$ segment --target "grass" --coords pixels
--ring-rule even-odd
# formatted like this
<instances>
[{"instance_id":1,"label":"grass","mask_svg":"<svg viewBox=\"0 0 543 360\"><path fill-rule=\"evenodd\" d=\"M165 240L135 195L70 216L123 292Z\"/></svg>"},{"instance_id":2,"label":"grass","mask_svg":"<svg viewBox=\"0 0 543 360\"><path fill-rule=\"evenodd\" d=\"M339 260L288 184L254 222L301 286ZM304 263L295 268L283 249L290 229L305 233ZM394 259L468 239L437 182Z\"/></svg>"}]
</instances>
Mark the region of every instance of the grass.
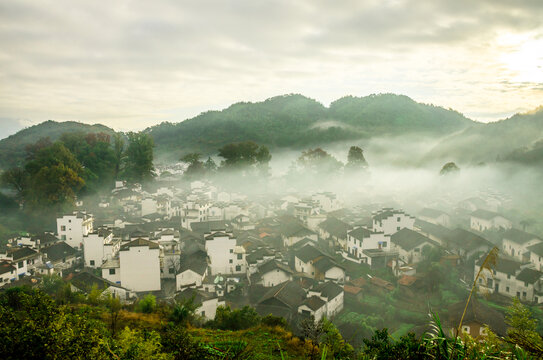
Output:
<instances>
[{"instance_id":1,"label":"grass","mask_svg":"<svg viewBox=\"0 0 543 360\"><path fill-rule=\"evenodd\" d=\"M251 329L236 331L228 331L196 328L190 329L190 333L194 338L211 347L220 351L225 351L237 347L244 347L244 353L247 358L259 360L278 359L278 358L291 359L305 359L306 344L299 339L293 336L292 333L279 327L257 327Z\"/></svg>"},{"instance_id":2,"label":"grass","mask_svg":"<svg viewBox=\"0 0 543 360\"><path fill-rule=\"evenodd\" d=\"M407 334L415 325L413 324L405 323L401 325L400 326L400 327L394 331L390 336L396 340L399 340L401 336L403 336Z\"/></svg>"}]
</instances>

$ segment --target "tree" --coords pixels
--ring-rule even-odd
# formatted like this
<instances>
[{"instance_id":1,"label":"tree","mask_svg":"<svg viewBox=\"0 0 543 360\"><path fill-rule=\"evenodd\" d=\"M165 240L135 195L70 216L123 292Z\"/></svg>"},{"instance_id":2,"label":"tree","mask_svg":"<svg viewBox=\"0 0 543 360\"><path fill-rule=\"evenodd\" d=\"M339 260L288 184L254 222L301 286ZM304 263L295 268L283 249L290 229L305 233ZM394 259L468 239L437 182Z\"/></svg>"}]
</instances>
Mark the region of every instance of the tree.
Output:
<instances>
[{"instance_id":1,"label":"tree","mask_svg":"<svg viewBox=\"0 0 543 360\"><path fill-rule=\"evenodd\" d=\"M25 170L29 179L29 185L28 190L25 194L25 201L31 209L40 210L49 209L60 211L67 205L73 205L76 196L85 185L83 178L84 169L72 153L61 143L57 142L49 147L43 148L37 152L32 160L26 163Z\"/></svg>"},{"instance_id":2,"label":"tree","mask_svg":"<svg viewBox=\"0 0 543 360\"><path fill-rule=\"evenodd\" d=\"M188 166L184 174L188 177L200 177L204 175L205 170L204 163L200 159L201 154L197 153L188 153L179 160L189 165Z\"/></svg>"},{"instance_id":3,"label":"tree","mask_svg":"<svg viewBox=\"0 0 543 360\"><path fill-rule=\"evenodd\" d=\"M300 322L300 328L302 336L307 339L311 341L311 349L310 358L315 359L318 353L319 345L321 341L321 338L324 332L323 325L323 320L316 321L313 315L309 316L311 317L305 319Z\"/></svg>"},{"instance_id":4,"label":"tree","mask_svg":"<svg viewBox=\"0 0 543 360\"><path fill-rule=\"evenodd\" d=\"M349 358L354 355L354 350L352 346L346 343L336 326L332 322L325 318L323 318L322 325L323 335L321 341L321 343L326 345L327 351L330 358L335 359L340 359Z\"/></svg>"},{"instance_id":5,"label":"tree","mask_svg":"<svg viewBox=\"0 0 543 360\"><path fill-rule=\"evenodd\" d=\"M204 164L204 166L205 170L209 173L212 173L216 171L218 167L217 166L214 160L210 157L208 157L208 158Z\"/></svg>"},{"instance_id":6,"label":"tree","mask_svg":"<svg viewBox=\"0 0 543 360\"><path fill-rule=\"evenodd\" d=\"M182 301L177 301L174 306L169 316L169 320L178 325L186 326L194 321L195 317L195 313L197 309L202 305L195 303L195 295L194 295L189 298Z\"/></svg>"},{"instance_id":7,"label":"tree","mask_svg":"<svg viewBox=\"0 0 543 360\"><path fill-rule=\"evenodd\" d=\"M11 187L16 193L16 198L19 202L23 200L25 191L28 185L28 177L26 172L21 168L16 167L7 170L1 174L0 178L0 182L4 185Z\"/></svg>"},{"instance_id":8,"label":"tree","mask_svg":"<svg viewBox=\"0 0 543 360\"><path fill-rule=\"evenodd\" d=\"M351 146L348 153L348 160L346 166L348 168L353 170L356 169L363 169L367 168L368 164L365 158L364 159L363 151L360 147L356 146Z\"/></svg>"},{"instance_id":9,"label":"tree","mask_svg":"<svg viewBox=\"0 0 543 360\"><path fill-rule=\"evenodd\" d=\"M530 310L521 303L518 298L514 297L512 304L507 311L506 322L508 326L506 341L510 343L521 347L531 353L538 358L543 357L543 338L537 331L537 321L533 316Z\"/></svg>"},{"instance_id":10,"label":"tree","mask_svg":"<svg viewBox=\"0 0 543 360\"><path fill-rule=\"evenodd\" d=\"M267 147L258 145L250 140L245 142L235 143L228 144L219 149L219 153L218 155L224 159L221 163L221 167L229 169L242 169L257 165L266 167L271 159L271 155Z\"/></svg>"},{"instance_id":11,"label":"tree","mask_svg":"<svg viewBox=\"0 0 543 360\"><path fill-rule=\"evenodd\" d=\"M124 151L124 141L120 134L116 133L114 136L113 152L114 156L115 165L114 170L115 179L118 179L119 174L120 174L123 157Z\"/></svg>"},{"instance_id":12,"label":"tree","mask_svg":"<svg viewBox=\"0 0 543 360\"><path fill-rule=\"evenodd\" d=\"M332 174L336 173L342 168L343 164L334 157L319 147L315 149L311 149L302 152L301 156L297 160L297 165L307 172L314 174Z\"/></svg>"},{"instance_id":13,"label":"tree","mask_svg":"<svg viewBox=\"0 0 543 360\"><path fill-rule=\"evenodd\" d=\"M136 311L143 313L149 313L147 314L154 312L156 308L156 298L155 296L151 294L147 294L144 298L139 301L136 306Z\"/></svg>"},{"instance_id":14,"label":"tree","mask_svg":"<svg viewBox=\"0 0 543 360\"><path fill-rule=\"evenodd\" d=\"M140 183L152 180L154 176L153 157L153 150L154 144L153 140L149 135L142 132L137 133L131 132L127 134L128 138L128 145L125 154L125 161L124 174L129 181L133 182Z\"/></svg>"},{"instance_id":15,"label":"tree","mask_svg":"<svg viewBox=\"0 0 543 360\"><path fill-rule=\"evenodd\" d=\"M453 162L449 162L445 164L440 171L440 175L445 175L458 172L460 170L458 166Z\"/></svg>"}]
</instances>

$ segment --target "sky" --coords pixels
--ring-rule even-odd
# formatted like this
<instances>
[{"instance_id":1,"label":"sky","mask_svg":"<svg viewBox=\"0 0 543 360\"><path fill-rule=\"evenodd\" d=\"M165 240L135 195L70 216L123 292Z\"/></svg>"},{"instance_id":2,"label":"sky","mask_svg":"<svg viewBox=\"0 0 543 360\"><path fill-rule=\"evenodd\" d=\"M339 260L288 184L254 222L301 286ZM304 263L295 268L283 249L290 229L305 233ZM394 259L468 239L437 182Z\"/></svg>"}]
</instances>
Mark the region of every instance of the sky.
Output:
<instances>
[{"instance_id":1,"label":"sky","mask_svg":"<svg viewBox=\"0 0 543 360\"><path fill-rule=\"evenodd\" d=\"M356 0L348 1L299 0L139 1L7 0L0 3L0 139L22 128L47 120L101 123L119 130L139 130L165 121L178 122L210 109L218 110L240 101L261 101L280 94L301 93L326 105L345 95L364 96L375 93L394 93L407 95L417 101L452 108L475 120L493 121L543 105L543 0Z\"/></svg>"}]
</instances>

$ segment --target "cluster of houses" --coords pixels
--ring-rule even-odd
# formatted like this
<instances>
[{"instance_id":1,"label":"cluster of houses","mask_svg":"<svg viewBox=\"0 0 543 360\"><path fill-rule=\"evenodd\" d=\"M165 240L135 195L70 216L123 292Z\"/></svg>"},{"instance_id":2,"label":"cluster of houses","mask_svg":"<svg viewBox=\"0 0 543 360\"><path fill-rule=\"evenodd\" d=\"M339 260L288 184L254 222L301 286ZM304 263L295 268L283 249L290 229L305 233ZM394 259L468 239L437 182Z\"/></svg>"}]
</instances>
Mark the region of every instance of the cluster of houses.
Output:
<instances>
[{"instance_id":1,"label":"cluster of houses","mask_svg":"<svg viewBox=\"0 0 543 360\"><path fill-rule=\"evenodd\" d=\"M192 297L199 303L198 314L208 319L214 319L217 307L226 304L251 305L262 315L272 314L293 321L301 316L332 317L343 310L345 293L359 296L362 287L346 273L346 264L374 268L390 268L400 284L409 284L416 280L417 266L431 248L442 248L452 262L480 255L490 250L495 245L484 237L483 230L501 229L503 233L502 250L508 256L499 261L494 273L481 285L490 291L536 303L542 303L543 241L535 236L513 228L510 220L487 209L471 209L469 230L452 226L453 221L447 213L436 209L424 208L416 218L399 209L383 208L372 211L355 208L347 209L333 193L321 192L305 197L290 195L250 199L244 195L221 191L207 182L195 181L187 188L162 187L151 193L118 181L110 197L101 199L95 216L83 210L58 217L56 233L45 233L35 236L21 236L11 239L9 249L0 255L0 285L12 284L25 277L57 273L68 277L73 290L84 292L96 287L124 301L132 301L143 294L152 293L167 299L186 299ZM394 285L378 278L366 279L375 285L387 288Z\"/></svg>"}]
</instances>

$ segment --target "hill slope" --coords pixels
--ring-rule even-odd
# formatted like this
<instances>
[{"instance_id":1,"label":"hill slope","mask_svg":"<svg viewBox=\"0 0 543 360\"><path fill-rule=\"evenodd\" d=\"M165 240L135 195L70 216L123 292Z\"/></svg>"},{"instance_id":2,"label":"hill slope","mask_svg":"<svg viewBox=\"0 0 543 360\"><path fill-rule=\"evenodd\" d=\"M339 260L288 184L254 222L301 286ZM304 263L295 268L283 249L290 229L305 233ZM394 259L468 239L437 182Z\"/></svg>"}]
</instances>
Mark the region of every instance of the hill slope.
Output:
<instances>
[{"instance_id":1,"label":"hill slope","mask_svg":"<svg viewBox=\"0 0 543 360\"><path fill-rule=\"evenodd\" d=\"M437 158L443 158L448 156L451 160L456 161L475 164L480 162L509 160L529 163L537 160L540 155L540 149L543 143L543 106L530 113L522 114L517 114L507 119L487 124L476 123L462 131L447 138L437 145L428 157Z\"/></svg>"},{"instance_id":2,"label":"hill slope","mask_svg":"<svg viewBox=\"0 0 543 360\"><path fill-rule=\"evenodd\" d=\"M42 138L50 138L51 141L55 141L64 133L80 132L89 133L93 133L104 132L110 134L115 133L112 129L100 124L90 125L72 121L66 122L58 122L50 120L22 130L0 141L0 168L7 168L21 164L26 154L25 147L36 142Z\"/></svg>"},{"instance_id":3,"label":"hill slope","mask_svg":"<svg viewBox=\"0 0 543 360\"><path fill-rule=\"evenodd\" d=\"M455 111L418 103L405 96L387 94L364 97L345 97L334 102L327 108L314 100L296 94L275 97L259 103L237 103L222 111L211 111L177 124L164 123L145 130L153 136L159 155L174 151L178 157L180 153L195 151L203 153L216 153L217 149L228 143L249 140L274 148L286 147L300 149L312 146L323 146L328 143L343 140L359 139L366 137L415 132L422 132L441 135L460 130L474 123Z\"/></svg>"}]
</instances>

